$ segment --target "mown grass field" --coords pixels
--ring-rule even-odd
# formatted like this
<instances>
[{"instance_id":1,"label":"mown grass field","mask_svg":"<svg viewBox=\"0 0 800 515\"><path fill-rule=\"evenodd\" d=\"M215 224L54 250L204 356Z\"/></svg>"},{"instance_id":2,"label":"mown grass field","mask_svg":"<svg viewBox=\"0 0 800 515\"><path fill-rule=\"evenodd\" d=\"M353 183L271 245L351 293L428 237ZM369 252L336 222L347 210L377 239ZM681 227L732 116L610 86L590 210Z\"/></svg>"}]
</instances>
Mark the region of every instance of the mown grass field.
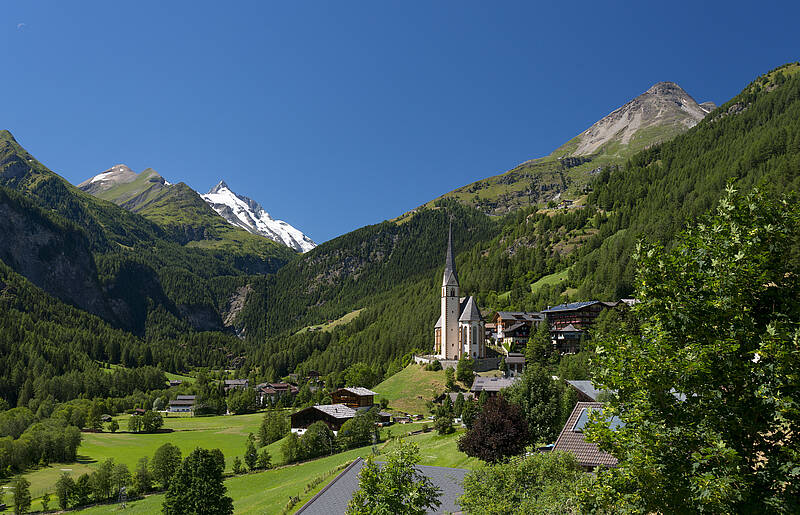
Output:
<instances>
[{"instance_id":1,"label":"mown grass field","mask_svg":"<svg viewBox=\"0 0 800 515\"><path fill-rule=\"evenodd\" d=\"M445 389L445 371L426 371L419 365L411 363L404 369L372 388L380 397L388 399L390 409L398 410L414 414L427 414L426 402L441 394Z\"/></svg>"},{"instance_id":2,"label":"mown grass field","mask_svg":"<svg viewBox=\"0 0 800 515\"><path fill-rule=\"evenodd\" d=\"M84 473L91 473L104 459L113 458L116 463L125 463L132 472L142 456L152 457L158 447L168 442L180 447L184 457L196 447L219 448L226 456L226 472L231 472L233 459L244 454L248 433L257 433L264 413L233 416L195 417L176 415L164 418L164 427L172 432L152 434L133 434L126 431L129 415L116 417L121 429L116 433L83 433L83 440L78 451L78 463L55 464L24 474L31 483L34 510L42 509L39 499L46 491L52 494L51 508L55 506L54 485L64 468L75 478ZM302 494L306 484L315 477L324 474L359 455L365 455L372 451L370 447L359 450L350 451L309 463L229 479L227 483L236 503L238 513L280 513L289 495ZM391 408L413 413L426 413L425 402L444 391L444 371L428 372L418 365L412 364L374 389L389 400ZM456 435L440 437L433 432L409 436L409 433L422 429L423 425L432 426L432 421L427 420L411 424L394 425L384 429L384 433L419 443L422 452L423 464L456 467L468 466L472 461L456 449ZM159 511L161 500L155 500L158 496L131 503L125 513L151 513ZM284 460L280 440L267 447L272 457L273 464L282 464ZM112 506L99 506L91 509L99 513L108 513L117 508ZM8 494L4 500L10 504L12 495ZM310 492L305 498L309 498L315 492Z\"/></svg>"},{"instance_id":3,"label":"mown grass field","mask_svg":"<svg viewBox=\"0 0 800 515\"><path fill-rule=\"evenodd\" d=\"M234 457L243 455L248 434L257 432L263 417L262 412L248 415L204 417L172 416L164 418L164 428L174 430L168 433L146 434L134 434L126 432L129 415L116 417L122 431L115 433L83 433L83 440L79 449L79 459L84 462L97 462L113 457L116 462L127 464L132 470L142 456L152 457L157 448L168 442L178 446L185 456L196 447L220 448L226 458L226 468L230 471Z\"/></svg>"},{"instance_id":4,"label":"mown grass field","mask_svg":"<svg viewBox=\"0 0 800 515\"><path fill-rule=\"evenodd\" d=\"M291 496L298 496L300 500L290 513L298 509L336 476L343 466L358 457L366 457L372 453L372 447L363 447L301 464L287 466L263 472L228 478L225 483L230 496L234 499L235 514L278 514L282 512ZM479 464L478 460L468 457L457 450L457 440L464 432L460 431L442 437L434 432L405 437L403 441L416 443L420 448L421 464L460 468L473 468ZM124 511L117 505L108 505L93 507L79 512L86 515L121 513L132 515L158 513L164 498L162 493L128 503ZM393 434L400 434L399 428L412 430L418 429L421 423L392 427ZM395 439L381 446L382 455L392 450L399 442ZM320 476L324 480L311 488L307 486ZM279 447L280 442L276 442L272 447Z\"/></svg>"},{"instance_id":5,"label":"mown grass field","mask_svg":"<svg viewBox=\"0 0 800 515\"><path fill-rule=\"evenodd\" d=\"M78 450L78 463L54 464L23 474L31 483L31 496L37 498L47 492L53 493L55 483L65 468L75 478L84 473L91 473L104 459L113 458L116 463L124 463L133 471L139 459L144 456L151 458L158 447L168 442L180 447L184 457L196 447L219 448L226 457L226 471L231 472L233 459L244 454L248 433L257 433L264 413L246 415L205 417L171 416L164 419L164 428L173 429L170 433L147 434L126 433L129 415L116 417L121 430L116 433L82 433L83 440ZM267 446L275 464L283 461L278 443ZM40 509L39 501L34 501L33 509ZM13 496L9 494L4 500L8 504Z\"/></svg>"}]
</instances>

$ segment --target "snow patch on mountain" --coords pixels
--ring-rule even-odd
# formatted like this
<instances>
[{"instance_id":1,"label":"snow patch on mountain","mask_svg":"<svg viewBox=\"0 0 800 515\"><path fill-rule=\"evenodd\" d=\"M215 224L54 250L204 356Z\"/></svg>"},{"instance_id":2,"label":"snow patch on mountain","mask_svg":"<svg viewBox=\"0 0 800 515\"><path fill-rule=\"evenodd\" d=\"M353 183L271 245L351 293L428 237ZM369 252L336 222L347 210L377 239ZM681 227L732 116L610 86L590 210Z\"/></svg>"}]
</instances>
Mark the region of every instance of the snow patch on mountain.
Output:
<instances>
[{"instance_id":1,"label":"snow patch on mountain","mask_svg":"<svg viewBox=\"0 0 800 515\"><path fill-rule=\"evenodd\" d=\"M284 221L274 219L264 210L262 206L250 198L234 193L224 181L220 182L206 194L201 196L211 207L231 224L242 228L252 233L264 236L272 240L283 244L299 252L306 252L314 248L316 244L300 231Z\"/></svg>"}]
</instances>

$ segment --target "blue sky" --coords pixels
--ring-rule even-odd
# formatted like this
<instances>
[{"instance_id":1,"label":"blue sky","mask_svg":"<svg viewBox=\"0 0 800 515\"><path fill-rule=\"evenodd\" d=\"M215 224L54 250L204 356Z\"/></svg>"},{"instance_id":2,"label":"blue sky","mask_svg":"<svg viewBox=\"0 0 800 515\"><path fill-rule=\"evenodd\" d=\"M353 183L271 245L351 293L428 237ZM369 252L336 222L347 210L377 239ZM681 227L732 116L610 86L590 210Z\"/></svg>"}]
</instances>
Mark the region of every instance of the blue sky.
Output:
<instances>
[{"instance_id":1,"label":"blue sky","mask_svg":"<svg viewBox=\"0 0 800 515\"><path fill-rule=\"evenodd\" d=\"M20 143L49 167L75 184L119 162L139 171L151 166L172 182L183 181L203 193L223 178L236 191L256 199L274 216L288 221L320 242L361 226L392 218L454 188L504 171L525 160L544 155L659 80L674 80L699 101L725 102L758 75L781 64L800 59L800 40L797 36L798 2L763 3L707 2L569 2L442 2L45 2L32 0L4 3L0 19L0 44L4 50L1 127L11 130Z\"/></svg>"}]
</instances>

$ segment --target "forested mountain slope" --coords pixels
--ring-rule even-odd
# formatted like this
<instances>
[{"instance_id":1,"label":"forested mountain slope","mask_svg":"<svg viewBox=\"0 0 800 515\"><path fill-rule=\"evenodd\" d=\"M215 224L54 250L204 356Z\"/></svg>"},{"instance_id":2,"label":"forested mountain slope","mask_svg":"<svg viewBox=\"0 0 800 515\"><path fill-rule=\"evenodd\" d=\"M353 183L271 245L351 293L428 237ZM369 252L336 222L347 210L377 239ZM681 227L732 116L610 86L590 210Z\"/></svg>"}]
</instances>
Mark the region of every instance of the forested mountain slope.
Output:
<instances>
[{"instance_id":1,"label":"forested mountain slope","mask_svg":"<svg viewBox=\"0 0 800 515\"><path fill-rule=\"evenodd\" d=\"M4 194L4 208L13 212L16 220L14 230L0 240L0 253L7 265L63 300L96 313L114 325L152 339L158 337L175 337L189 330L221 330L228 301L250 273L272 273L295 256L290 249L228 225L195 194L198 209L241 240L217 238L212 227L204 227L201 219L196 226L181 222L159 224L79 190L37 161L17 143L7 130L0 133L0 189L15 191L29 201L14 200L13 193ZM163 209L192 213L181 201L185 186L168 199ZM49 229L34 222L43 218L70 229L72 236L55 237L61 229ZM57 253L48 251L57 240L62 242ZM51 275L42 272L49 269L59 276L53 283ZM197 231L211 239L197 239ZM65 280L81 287L71 289Z\"/></svg>"},{"instance_id":2,"label":"forested mountain slope","mask_svg":"<svg viewBox=\"0 0 800 515\"><path fill-rule=\"evenodd\" d=\"M390 368L393 360L414 349L431 350L432 328L438 314L438 283L443 263L446 225L452 216L462 291L477 296L481 309L538 309L561 301L592 298L612 301L631 294L634 271L630 259L636 241L641 238L670 242L688 221L702 215L716 203L729 179L744 189L762 181L775 190L797 190L800 161L800 66L790 65L766 74L683 135L639 152L621 166L603 167L591 182L587 205L581 209L555 210L521 209L503 218L487 218L477 210L452 201L437 201L437 209L424 209L395 221L364 228L322 245L261 283L250 297L239 321L260 349L252 354L248 365L265 373L281 375L297 367L331 373L361 360L380 372ZM337 317L358 308L365 308L356 320L329 333L292 334L302 326Z\"/></svg>"}]
</instances>

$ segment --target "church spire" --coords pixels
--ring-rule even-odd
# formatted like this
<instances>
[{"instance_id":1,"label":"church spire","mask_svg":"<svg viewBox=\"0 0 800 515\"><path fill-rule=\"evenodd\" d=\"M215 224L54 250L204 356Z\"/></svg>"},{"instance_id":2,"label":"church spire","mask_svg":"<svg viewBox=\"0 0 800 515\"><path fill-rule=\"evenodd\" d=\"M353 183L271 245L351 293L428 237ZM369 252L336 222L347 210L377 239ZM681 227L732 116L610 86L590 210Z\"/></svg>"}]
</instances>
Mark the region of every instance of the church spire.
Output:
<instances>
[{"instance_id":1,"label":"church spire","mask_svg":"<svg viewBox=\"0 0 800 515\"><path fill-rule=\"evenodd\" d=\"M456 269L452 243L452 221L450 225L448 237L448 246L446 258L446 263L443 276L443 286L458 286L458 279Z\"/></svg>"}]
</instances>

